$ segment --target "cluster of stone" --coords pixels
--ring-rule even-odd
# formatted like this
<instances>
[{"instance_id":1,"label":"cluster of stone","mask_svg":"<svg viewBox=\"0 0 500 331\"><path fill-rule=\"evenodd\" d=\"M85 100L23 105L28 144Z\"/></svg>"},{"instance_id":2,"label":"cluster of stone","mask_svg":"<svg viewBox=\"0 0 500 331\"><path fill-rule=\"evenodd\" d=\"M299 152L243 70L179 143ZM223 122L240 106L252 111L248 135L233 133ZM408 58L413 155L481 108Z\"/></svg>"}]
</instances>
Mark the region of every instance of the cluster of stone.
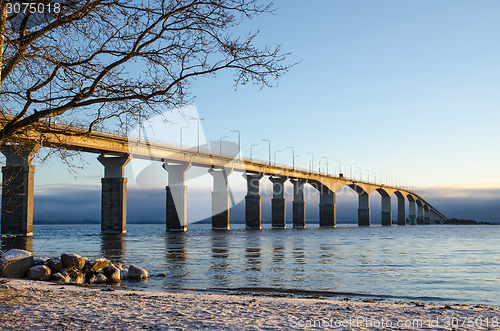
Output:
<instances>
[{"instance_id":1,"label":"cluster of stone","mask_svg":"<svg viewBox=\"0 0 500 331\"><path fill-rule=\"evenodd\" d=\"M64 253L60 257L47 258L49 257L34 258L31 252L17 249L13 249L3 253L0 252L0 277L11 278L25 278L33 280L50 281L63 283L90 284L114 284L126 279L145 279L149 277L148 272L144 269L131 264L127 269L120 265L114 265L108 259L102 258L94 260L88 259L72 253Z\"/></svg>"}]
</instances>

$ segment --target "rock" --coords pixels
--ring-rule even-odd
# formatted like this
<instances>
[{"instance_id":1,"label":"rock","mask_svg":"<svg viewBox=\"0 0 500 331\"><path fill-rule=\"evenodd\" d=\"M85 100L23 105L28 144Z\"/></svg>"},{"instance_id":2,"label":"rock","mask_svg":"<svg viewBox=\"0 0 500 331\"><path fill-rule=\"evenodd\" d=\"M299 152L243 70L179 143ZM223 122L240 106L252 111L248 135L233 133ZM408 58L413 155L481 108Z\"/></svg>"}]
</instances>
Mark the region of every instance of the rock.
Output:
<instances>
[{"instance_id":1,"label":"rock","mask_svg":"<svg viewBox=\"0 0 500 331\"><path fill-rule=\"evenodd\" d=\"M124 270L120 270L120 279L123 280L129 279L129 276L128 271Z\"/></svg>"},{"instance_id":2,"label":"rock","mask_svg":"<svg viewBox=\"0 0 500 331\"><path fill-rule=\"evenodd\" d=\"M149 277L148 273L145 269L138 267L134 265L130 265L128 270L129 278L132 279L145 279Z\"/></svg>"},{"instance_id":3,"label":"rock","mask_svg":"<svg viewBox=\"0 0 500 331\"><path fill-rule=\"evenodd\" d=\"M167 277L166 273L161 273L156 276L158 277Z\"/></svg>"},{"instance_id":4,"label":"rock","mask_svg":"<svg viewBox=\"0 0 500 331\"><path fill-rule=\"evenodd\" d=\"M94 284L96 280L96 275L92 274L87 274L85 281L86 283L90 284Z\"/></svg>"},{"instance_id":5,"label":"rock","mask_svg":"<svg viewBox=\"0 0 500 331\"><path fill-rule=\"evenodd\" d=\"M34 264L37 265L46 265L46 264L49 259L48 257L42 257L38 258L34 258Z\"/></svg>"},{"instance_id":6,"label":"rock","mask_svg":"<svg viewBox=\"0 0 500 331\"><path fill-rule=\"evenodd\" d=\"M46 281L50 279L51 277L51 270L48 266L44 265L36 265L28 269L26 276L26 278L33 280Z\"/></svg>"},{"instance_id":7,"label":"rock","mask_svg":"<svg viewBox=\"0 0 500 331\"><path fill-rule=\"evenodd\" d=\"M100 273L95 276L95 284L103 284L107 282L107 279L105 275Z\"/></svg>"},{"instance_id":8,"label":"rock","mask_svg":"<svg viewBox=\"0 0 500 331\"><path fill-rule=\"evenodd\" d=\"M67 275L66 275L59 273L54 273L51 277L51 281L56 282L66 283L70 282L70 277Z\"/></svg>"},{"instance_id":9,"label":"rock","mask_svg":"<svg viewBox=\"0 0 500 331\"><path fill-rule=\"evenodd\" d=\"M106 276L109 283L115 283L120 282L120 269L119 269L115 266L112 264L103 269L104 273L105 277Z\"/></svg>"},{"instance_id":10,"label":"rock","mask_svg":"<svg viewBox=\"0 0 500 331\"><path fill-rule=\"evenodd\" d=\"M73 282L76 284L83 284L84 282L84 278L86 276L82 273L79 273L75 274L72 278Z\"/></svg>"},{"instance_id":11,"label":"rock","mask_svg":"<svg viewBox=\"0 0 500 331\"><path fill-rule=\"evenodd\" d=\"M11 278L20 278L24 277L28 269L34 265L34 260L31 252L23 250L17 249L12 249L2 254L0 261L0 277Z\"/></svg>"},{"instance_id":12,"label":"rock","mask_svg":"<svg viewBox=\"0 0 500 331\"><path fill-rule=\"evenodd\" d=\"M84 258L76 254L70 253L65 253L61 255L61 259L65 267L71 269L75 269L80 270L84 268L85 262Z\"/></svg>"},{"instance_id":13,"label":"rock","mask_svg":"<svg viewBox=\"0 0 500 331\"><path fill-rule=\"evenodd\" d=\"M61 271L63 268L63 264L60 258L55 257L49 259L46 264L52 271L53 273L57 273Z\"/></svg>"},{"instance_id":14,"label":"rock","mask_svg":"<svg viewBox=\"0 0 500 331\"><path fill-rule=\"evenodd\" d=\"M93 273L97 273L101 270L111 265L111 262L108 260L104 258L100 258L92 262L91 260L90 265L88 272Z\"/></svg>"}]
</instances>

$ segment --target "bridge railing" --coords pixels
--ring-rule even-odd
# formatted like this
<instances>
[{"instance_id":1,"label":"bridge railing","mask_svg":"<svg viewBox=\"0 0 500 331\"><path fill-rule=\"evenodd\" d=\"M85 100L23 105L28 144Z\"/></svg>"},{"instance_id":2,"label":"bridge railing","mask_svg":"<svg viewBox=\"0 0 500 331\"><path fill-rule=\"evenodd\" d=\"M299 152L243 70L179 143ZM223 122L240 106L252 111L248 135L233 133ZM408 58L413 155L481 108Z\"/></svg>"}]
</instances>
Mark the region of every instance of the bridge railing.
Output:
<instances>
[{"instance_id":1,"label":"bridge railing","mask_svg":"<svg viewBox=\"0 0 500 331\"><path fill-rule=\"evenodd\" d=\"M250 158L241 154L235 155L211 149L208 145L198 146L192 146L182 145L178 143L144 136L132 135L123 130L111 130L100 127L94 127L92 132L117 137L125 138L132 142L139 143L163 145L180 149L195 153L201 153L213 156L220 156L233 159L239 159L242 161L265 164L269 164L269 160L264 160L253 158L250 161ZM349 176L344 173L344 178L348 180L368 183L400 189L419 194L419 190L410 185L402 185L397 181L390 183L384 182L381 176L373 181L365 180L360 176ZM88 131L88 126L83 125L74 121L69 122L59 119L46 118L41 121L50 126L56 126L60 129L76 129L84 131ZM295 166L294 170L314 175L326 175L338 178L338 174L326 174L325 171L316 171L303 167ZM287 164L271 162L270 165L278 167L291 169L290 165ZM16 116L18 113L8 110L2 109L2 115Z\"/></svg>"}]
</instances>

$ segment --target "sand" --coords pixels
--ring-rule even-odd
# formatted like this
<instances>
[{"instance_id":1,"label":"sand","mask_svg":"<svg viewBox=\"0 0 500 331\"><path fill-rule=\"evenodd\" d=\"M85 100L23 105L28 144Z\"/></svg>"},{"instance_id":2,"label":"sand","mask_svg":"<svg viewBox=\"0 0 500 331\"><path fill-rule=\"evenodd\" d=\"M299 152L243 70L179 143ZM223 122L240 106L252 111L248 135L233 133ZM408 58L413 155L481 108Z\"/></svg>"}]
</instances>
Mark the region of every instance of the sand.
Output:
<instances>
[{"instance_id":1,"label":"sand","mask_svg":"<svg viewBox=\"0 0 500 331\"><path fill-rule=\"evenodd\" d=\"M391 302L379 300L366 300L344 299L332 300L276 295L221 294L172 292L147 292L116 289L108 292L109 287L85 287L24 280L0 280L0 330L127 330L147 329L158 330L267 330L300 329L379 330L500 330L500 312L498 308L485 306L412 302Z\"/></svg>"}]
</instances>

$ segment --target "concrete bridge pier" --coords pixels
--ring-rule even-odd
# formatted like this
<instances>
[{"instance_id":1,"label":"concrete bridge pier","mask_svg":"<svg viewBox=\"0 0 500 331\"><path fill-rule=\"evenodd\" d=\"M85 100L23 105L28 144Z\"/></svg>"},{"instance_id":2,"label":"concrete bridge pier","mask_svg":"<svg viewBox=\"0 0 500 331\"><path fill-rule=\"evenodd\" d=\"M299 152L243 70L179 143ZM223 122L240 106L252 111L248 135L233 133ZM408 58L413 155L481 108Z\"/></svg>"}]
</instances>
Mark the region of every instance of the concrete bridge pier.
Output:
<instances>
[{"instance_id":1,"label":"concrete bridge pier","mask_svg":"<svg viewBox=\"0 0 500 331\"><path fill-rule=\"evenodd\" d=\"M382 195L381 200L382 210L381 208L382 219L381 217L382 222L382 226L392 226L392 215L391 200L391 196L387 195Z\"/></svg>"},{"instance_id":2,"label":"concrete bridge pier","mask_svg":"<svg viewBox=\"0 0 500 331\"><path fill-rule=\"evenodd\" d=\"M431 216L430 212L430 208L426 205L424 207L424 219L423 224L429 225L430 223L431 225L430 216Z\"/></svg>"},{"instance_id":3,"label":"concrete bridge pier","mask_svg":"<svg viewBox=\"0 0 500 331\"><path fill-rule=\"evenodd\" d=\"M4 154L6 158L6 166L2 166L2 199L1 222L1 234L21 236L29 237L33 235L33 219L34 177L35 167L31 165L31 161L38 148L33 146L23 146L2 144L0 147L0 152Z\"/></svg>"},{"instance_id":4,"label":"concrete bridge pier","mask_svg":"<svg viewBox=\"0 0 500 331\"><path fill-rule=\"evenodd\" d=\"M421 200L417 200L416 202L417 206L417 224L419 225L423 225L424 223L424 209L423 204Z\"/></svg>"},{"instance_id":5,"label":"concrete bridge pier","mask_svg":"<svg viewBox=\"0 0 500 331\"><path fill-rule=\"evenodd\" d=\"M187 230L187 189L185 185L185 172L191 167L191 162L175 163L164 162L163 167L168 173L168 186L166 186L166 230L172 232L183 232Z\"/></svg>"},{"instance_id":6,"label":"concrete bridge pier","mask_svg":"<svg viewBox=\"0 0 500 331\"><path fill-rule=\"evenodd\" d=\"M126 233L126 214L127 178L124 177L124 167L131 160L129 155L118 157L107 157L101 154L97 159L104 167L104 178L101 179L102 190L101 211L101 231L104 233Z\"/></svg>"},{"instance_id":7,"label":"concrete bridge pier","mask_svg":"<svg viewBox=\"0 0 500 331\"><path fill-rule=\"evenodd\" d=\"M223 168L221 169L209 169L209 174L211 174L213 178L212 205L212 230L230 230L230 200L228 186L228 176L232 173L232 169L227 169Z\"/></svg>"},{"instance_id":8,"label":"concrete bridge pier","mask_svg":"<svg viewBox=\"0 0 500 331\"><path fill-rule=\"evenodd\" d=\"M416 225L416 208L415 201L412 196L408 196L409 204L409 225Z\"/></svg>"},{"instance_id":9,"label":"concrete bridge pier","mask_svg":"<svg viewBox=\"0 0 500 331\"><path fill-rule=\"evenodd\" d=\"M247 194L245 198L245 215L246 229L261 229L261 207L260 184L260 180L263 176L263 173L255 174L251 174L249 173L245 175L247 180Z\"/></svg>"},{"instance_id":10,"label":"concrete bridge pier","mask_svg":"<svg viewBox=\"0 0 500 331\"><path fill-rule=\"evenodd\" d=\"M282 176L276 177L269 177L269 179L273 184L273 197L271 201L272 203L272 228L282 229L286 229L286 202L284 194L284 184L288 177Z\"/></svg>"},{"instance_id":11,"label":"concrete bridge pier","mask_svg":"<svg viewBox=\"0 0 500 331\"><path fill-rule=\"evenodd\" d=\"M398 209L397 220L397 224L402 226L406 225L406 222L405 197L399 192L394 193L396 194L398 201Z\"/></svg>"},{"instance_id":12,"label":"concrete bridge pier","mask_svg":"<svg viewBox=\"0 0 500 331\"><path fill-rule=\"evenodd\" d=\"M320 227L336 227L336 197L335 192L331 191L327 186L321 185L320 190L319 215L320 219L319 222Z\"/></svg>"},{"instance_id":13,"label":"concrete bridge pier","mask_svg":"<svg viewBox=\"0 0 500 331\"><path fill-rule=\"evenodd\" d=\"M293 213L293 228L306 228L305 217L305 211L304 188L304 184L308 181L303 179L291 179L294 189Z\"/></svg>"},{"instance_id":14,"label":"concrete bridge pier","mask_svg":"<svg viewBox=\"0 0 500 331\"><path fill-rule=\"evenodd\" d=\"M369 194L363 191L364 192L358 192L358 226L371 226L371 216L370 203Z\"/></svg>"}]
</instances>

